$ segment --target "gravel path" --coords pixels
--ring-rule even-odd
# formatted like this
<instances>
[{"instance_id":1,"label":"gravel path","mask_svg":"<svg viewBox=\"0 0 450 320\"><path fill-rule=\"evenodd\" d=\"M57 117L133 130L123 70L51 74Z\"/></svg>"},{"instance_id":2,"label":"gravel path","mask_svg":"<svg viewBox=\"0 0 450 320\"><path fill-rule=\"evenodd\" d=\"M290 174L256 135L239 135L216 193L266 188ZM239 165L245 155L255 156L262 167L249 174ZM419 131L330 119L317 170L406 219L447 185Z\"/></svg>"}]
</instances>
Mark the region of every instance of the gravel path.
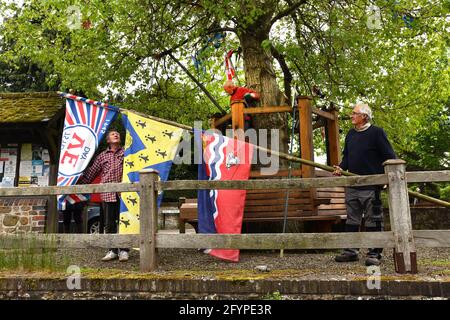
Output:
<instances>
[{"instance_id":1,"label":"gravel path","mask_svg":"<svg viewBox=\"0 0 450 320\"><path fill-rule=\"evenodd\" d=\"M343 263L334 263L334 256L340 252L339 250L285 250L282 258L279 250L241 250L239 263L232 263L224 261L203 253L195 249L159 249L158 254L159 260L157 270L151 275L160 276L184 276L192 278L210 276L215 278L219 275L238 278L253 277L277 278L316 279L354 279L371 275L364 264L366 249L361 250L359 262ZM105 249L91 248L89 249L59 249L55 254L57 261L63 271L69 264L78 266L90 275L101 274L125 274L139 275L139 251L131 250L129 262L121 262L117 260L102 263L101 259L106 253ZM384 249L384 258L380 270L382 277L400 279L435 280L450 281L450 248L418 248L417 254L419 274L415 275L408 274L402 275L395 273L392 253L392 249ZM168 220L167 227L172 230L166 232L177 233L176 224ZM254 269L260 266L264 266L269 270L265 272ZM5 272L11 274L17 274L17 270ZM186 229L187 234L195 231L192 229ZM0 274L5 274L4 270Z\"/></svg>"},{"instance_id":2,"label":"gravel path","mask_svg":"<svg viewBox=\"0 0 450 320\"><path fill-rule=\"evenodd\" d=\"M340 251L307 251L289 250L284 252L284 256L281 259L279 251L271 250L241 250L240 261L236 263L226 262L193 249L159 249L159 264L155 274L175 274L195 277L200 276L223 274L241 276L249 276L263 274L267 277L314 279L348 279L369 276L362 257L359 262L343 263L337 263L332 259ZM395 277L401 279L439 280L450 281L450 249L426 249L418 250L418 263L419 273L415 275L399 275L395 273L392 255L392 249L385 250L385 257L380 267L381 275L387 277ZM130 260L126 262L112 261L103 263L101 259L106 251L101 249L64 249L59 252L61 257L65 257L65 262L74 265L89 269L96 269L100 272L110 270L116 272L120 270L127 273L139 273L139 252L134 250L130 251ZM254 269L258 266L267 266L269 272L262 272Z\"/></svg>"}]
</instances>

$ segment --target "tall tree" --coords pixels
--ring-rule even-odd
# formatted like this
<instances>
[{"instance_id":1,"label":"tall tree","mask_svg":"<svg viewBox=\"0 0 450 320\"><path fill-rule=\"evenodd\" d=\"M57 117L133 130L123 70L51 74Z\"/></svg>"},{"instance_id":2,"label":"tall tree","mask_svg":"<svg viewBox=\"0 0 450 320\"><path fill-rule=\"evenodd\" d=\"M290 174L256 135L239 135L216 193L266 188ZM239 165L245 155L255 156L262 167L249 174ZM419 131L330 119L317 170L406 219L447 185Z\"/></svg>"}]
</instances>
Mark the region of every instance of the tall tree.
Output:
<instances>
[{"instance_id":1,"label":"tall tree","mask_svg":"<svg viewBox=\"0 0 450 320\"><path fill-rule=\"evenodd\" d=\"M37 64L31 61L31 59L20 56L9 62L0 61L0 91L10 92L43 91L56 90L57 86L56 84L52 87L49 86L46 80L46 72L40 68ZM13 47L13 43L7 43L1 40L0 41L0 53L9 51Z\"/></svg>"},{"instance_id":2,"label":"tall tree","mask_svg":"<svg viewBox=\"0 0 450 320\"><path fill-rule=\"evenodd\" d=\"M397 152L401 155L411 154L411 142L418 128L427 128L429 116L445 112L450 90L449 67L449 3L443 0L407 0L399 2L375 0L287 0L283 1L265 0L220 1L202 0L184 1L153 0L110 1L100 0L59 0L37 1L28 0L21 7L2 0L1 12L11 13L2 30L4 38L14 40L14 47L0 56L3 61L11 61L18 57L26 57L44 69L50 84L61 78L61 89L74 88L82 90L89 96L97 97L100 91L120 92L126 104L132 91L133 101L147 104L146 111L160 112L176 119L191 121L194 114L204 115L215 110L172 60L171 55L188 65L192 55L217 33L227 34L220 48L203 51L203 62L211 73L199 75L191 64L189 68L223 105L227 100L221 89L224 78L221 66L225 49L242 47L245 83L262 93L262 105L275 105L283 103L283 94L289 99L291 87L297 86L301 94L310 94L312 85L317 84L329 100L333 101L343 113L351 109L351 103L360 100L367 101L374 109L376 123L386 128ZM258 118L257 127L281 129L281 151L287 151L287 121L283 115L275 114L270 117ZM189 99L182 107L172 110L169 97L175 96ZM154 106L162 101L165 110L157 110ZM348 128L349 123L342 123L343 129Z\"/></svg>"}]
</instances>

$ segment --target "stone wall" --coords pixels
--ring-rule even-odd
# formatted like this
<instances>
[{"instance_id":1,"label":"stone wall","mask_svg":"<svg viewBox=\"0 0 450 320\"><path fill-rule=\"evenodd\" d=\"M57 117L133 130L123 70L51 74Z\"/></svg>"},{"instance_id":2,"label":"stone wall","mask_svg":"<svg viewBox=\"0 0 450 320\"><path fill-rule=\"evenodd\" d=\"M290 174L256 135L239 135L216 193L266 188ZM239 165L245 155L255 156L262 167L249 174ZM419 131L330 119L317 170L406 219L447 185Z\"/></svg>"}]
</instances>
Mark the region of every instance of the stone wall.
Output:
<instances>
[{"instance_id":1,"label":"stone wall","mask_svg":"<svg viewBox=\"0 0 450 320\"><path fill-rule=\"evenodd\" d=\"M25 198L2 198L0 201L0 233L23 233L27 232L38 233L43 233L45 228L46 213L47 205L47 199Z\"/></svg>"},{"instance_id":2,"label":"stone wall","mask_svg":"<svg viewBox=\"0 0 450 320\"><path fill-rule=\"evenodd\" d=\"M432 206L428 207L411 207L411 217L413 229L420 230L420 229L425 230L437 229L448 230L450 229L450 208L447 208Z\"/></svg>"},{"instance_id":3,"label":"stone wall","mask_svg":"<svg viewBox=\"0 0 450 320\"><path fill-rule=\"evenodd\" d=\"M411 275L407 278L398 276L386 277L380 281L380 289L370 289L368 282L370 277L366 280L367 275L363 275L361 280L352 275L346 279L305 279L273 278L249 279L245 277L239 280L239 274L235 279L221 280L213 278L193 279L186 277L182 279L155 279L137 275L133 278L120 278L120 273L112 278L103 278L100 273L97 278L93 279L82 277L79 290L71 290L67 288L68 281L59 277L42 277L36 276L27 278L19 275L14 277L0 277L0 300L14 299L53 300L129 300L134 299L143 300L183 300L187 299L196 300L237 300L265 300L269 303L278 297L283 300L395 300L403 299L414 300L422 300L436 298L442 300L450 298L450 282L443 280L430 280ZM165 313L167 318L181 318L177 309L172 308ZM171 317L169 313L176 310ZM252 318L250 316L240 318Z\"/></svg>"},{"instance_id":4,"label":"stone wall","mask_svg":"<svg viewBox=\"0 0 450 320\"><path fill-rule=\"evenodd\" d=\"M450 230L450 208L439 207L435 206L425 206L415 207L411 206L410 210L411 214L411 219L413 230ZM384 212L385 230L390 230L389 210L386 208L384 208Z\"/></svg>"}]
</instances>

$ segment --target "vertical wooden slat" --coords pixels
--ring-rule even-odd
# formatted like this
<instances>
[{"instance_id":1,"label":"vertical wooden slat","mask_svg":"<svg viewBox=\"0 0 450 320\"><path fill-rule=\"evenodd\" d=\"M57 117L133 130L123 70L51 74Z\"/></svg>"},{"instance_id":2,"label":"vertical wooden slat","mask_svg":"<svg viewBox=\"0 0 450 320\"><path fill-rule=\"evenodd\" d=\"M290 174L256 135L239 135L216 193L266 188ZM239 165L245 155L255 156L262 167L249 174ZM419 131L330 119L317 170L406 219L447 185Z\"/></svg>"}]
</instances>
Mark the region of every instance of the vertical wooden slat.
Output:
<instances>
[{"instance_id":1,"label":"vertical wooden slat","mask_svg":"<svg viewBox=\"0 0 450 320\"><path fill-rule=\"evenodd\" d=\"M387 160L384 164L385 171L388 176L389 186L389 211L391 228L394 234L395 247L394 258L397 273L404 273L408 272L417 273L417 265L415 244L413 236L407 185L405 172L406 162L399 159Z\"/></svg>"},{"instance_id":2,"label":"vertical wooden slat","mask_svg":"<svg viewBox=\"0 0 450 320\"><path fill-rule=\"evenodd\" d=\"M298 103L300 122L300 136L301 158L312 161L314 161L313 134L312 121L312 111L311 102L312 98L307 96L300 96ZM302 177L307 178L314 177L314 169L312 166L302 165Z\"/></svg>"},{"instance_id":3,"label":"vertical wooden slat","mask_svg":"<svg viewBox=\"0 0 450 320\"><path fill-rule=\"evenodd\" d=\"M300 123L300 137L301 157L307 160L314 161L313 131L312 122L312 109L311 102L312 98L307 96L300 96L298 103ZM302 178L310 178L315 176L315 170L313 166L301 165ZM310 196L309 194L310 203L314 204L317 197L317 193L315 188L309 188ZM316 205L313 210L312 215L318 215L318 208Z\"/></svg>"},{"instance_id":4,"label":"vertical wooden slat","mask_svg":"<svg viewBox=\"0 0 450 320\"><path fill-rule=\"evenodd\" d=\"M59 156L59 149L57 146L58 141L57 137L52 135L51 133L53 129L47 128L43 130L39 130L40 134L47 145L49 153L50 159L49 181L48 185L51 186L57 185L58 170ZM59 217L57 207L57 196L49 196L47 199L47 210L46 233L57 233L59 228L58 229Z\"/></svg>"},{"instance_id":5,"label":"vertical wooden slat","mask_svg":"<svg viewBox=\"0 0 450 320\"><path fill-rule=\"evenodd\" d=\"M338 111L334 109L329 112L334 115L334 120L327 119L327 134L329 153L328 165L332 166L335 165L339 165L340 161L340 153L339 132L338 115Z\"/></svg>"},{"instance_id":6,"label":"vertical wooden slat","mask_svg":"<svg viewBox=\"0 0 450 320\"><path fill-rule=\"evenodd\" d=\"M46 229L46 233L58 233L58 220L57 200L56 196L48 196L47 205L47 210ZM53 186L56 185L57 175L57 165L53 163L54 164L50 164L49 173L49 186Z\"/></svg>"},{"instance_id":7,"label":"vertical wooden slat","mask_svg":"<svg viewBox=\"0 0 450 320\"><path fill-rule=\"evenodd\" d=\"M157 191L155 187L155 183L158 179L159 171L152 169L148 169L140 171L140 186L141 184L140 193L140 272L151 272L157 268L156 234L157 230Z\"/></svg>"},{"instance_id":8,"label":"vertical wooden slat","mask_svg":"<svg viewBox=\"0 0 450 320\"><path fill-rule=\"evenodd\" d=\"M244 112L243 114L244 108L244 103L240 102L236 102L231 105L232 115L232 128L235 132L234 135L237 136L236 130L244 130Z\"/></svg>"}]
</instances>

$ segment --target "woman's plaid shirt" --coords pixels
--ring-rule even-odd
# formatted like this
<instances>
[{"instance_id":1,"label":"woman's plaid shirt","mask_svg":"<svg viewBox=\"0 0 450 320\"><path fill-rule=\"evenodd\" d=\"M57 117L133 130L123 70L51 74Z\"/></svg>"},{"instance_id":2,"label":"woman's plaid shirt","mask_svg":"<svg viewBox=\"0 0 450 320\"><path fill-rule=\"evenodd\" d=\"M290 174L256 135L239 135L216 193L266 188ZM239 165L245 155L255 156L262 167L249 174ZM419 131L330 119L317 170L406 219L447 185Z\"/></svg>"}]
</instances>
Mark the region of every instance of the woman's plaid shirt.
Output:
<instances>
[{"instance_id":1,"label":"woman's plaid shirt","mask_svg":"<svg viewBox=\"0 0 450 320\"><path fill-rule=\"evenodd\" d=\"M93 163L90 167L86 169L83 175L79 180L79 184L89 184L100 174L100 184L111 183L120 183L122 180L123 167L124 149L120 147L114 151L109 148L100 153L96 158ZM116 193L102 193L101 198L103 202L116 202L118 197Z\"/></svg>"}]
</instances>

